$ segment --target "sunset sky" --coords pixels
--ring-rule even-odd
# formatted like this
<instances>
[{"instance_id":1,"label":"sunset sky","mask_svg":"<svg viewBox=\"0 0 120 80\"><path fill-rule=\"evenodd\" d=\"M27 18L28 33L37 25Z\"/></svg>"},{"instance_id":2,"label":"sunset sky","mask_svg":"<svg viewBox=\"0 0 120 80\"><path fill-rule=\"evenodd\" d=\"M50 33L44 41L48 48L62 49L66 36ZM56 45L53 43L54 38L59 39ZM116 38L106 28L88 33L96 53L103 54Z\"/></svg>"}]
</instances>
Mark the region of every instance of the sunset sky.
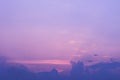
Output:
<instances>
[{"instance_id":1,"label":"sunset sky","mask_svg":"<svg viewBox=\"0 0 120 80\"><path fill-rule=\"evenodd\" d=\"M94 55L95 54L97 54L100 59L103 60L106 58L110 58L112 57L117 59L120 58L120 0L6 0L0 0L0 56L5 56L13 60L18 62L23 61L23 63L29 62L33 63L33 60L36 64L35 60L48 63L48 62L52 62L54 63L57 61L62 64L65 61L67 65L67 62L71 60L77 60L96 59Z\"/></svg>"}]
</instances>

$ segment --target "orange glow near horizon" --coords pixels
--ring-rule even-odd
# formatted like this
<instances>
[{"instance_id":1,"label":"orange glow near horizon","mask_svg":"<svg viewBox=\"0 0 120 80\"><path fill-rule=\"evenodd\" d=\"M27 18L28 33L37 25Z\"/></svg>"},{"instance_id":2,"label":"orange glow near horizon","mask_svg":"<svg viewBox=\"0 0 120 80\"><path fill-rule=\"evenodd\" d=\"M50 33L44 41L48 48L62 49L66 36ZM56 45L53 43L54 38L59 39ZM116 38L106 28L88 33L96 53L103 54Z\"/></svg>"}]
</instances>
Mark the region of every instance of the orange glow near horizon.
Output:
<instances>
[{"instance_id":1,"label":"orange glow near horizon","mask_svg":"<svg viewBox=\"0 0 120 80\"><path fill-rule=\"evenodd\" d=\"M66 60L11 60L8 62L12 63L16 63L27 64L50 64L63 65L70 65L70 61Z\"/></svg>"}]
</instances>

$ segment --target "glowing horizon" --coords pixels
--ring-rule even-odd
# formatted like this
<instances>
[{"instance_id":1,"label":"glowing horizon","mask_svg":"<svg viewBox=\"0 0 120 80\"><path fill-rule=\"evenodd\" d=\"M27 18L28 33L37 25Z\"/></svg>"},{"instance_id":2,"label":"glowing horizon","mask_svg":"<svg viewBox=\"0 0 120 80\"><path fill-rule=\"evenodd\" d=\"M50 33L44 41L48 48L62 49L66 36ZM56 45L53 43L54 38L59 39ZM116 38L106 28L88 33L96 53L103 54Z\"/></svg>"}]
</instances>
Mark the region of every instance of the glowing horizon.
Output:
<instances>
[{"instance_id":1,"label":"glowing horizon","mask_svg":"<svg viewBox=\"0 0 120 80\"><path fill-rule=\"evenodd\" d=\"M10 60L7 62L14 63L27 64L51 64L64 65L70 65L70 62L67 60Z\"/></svg>"}]
</instances>

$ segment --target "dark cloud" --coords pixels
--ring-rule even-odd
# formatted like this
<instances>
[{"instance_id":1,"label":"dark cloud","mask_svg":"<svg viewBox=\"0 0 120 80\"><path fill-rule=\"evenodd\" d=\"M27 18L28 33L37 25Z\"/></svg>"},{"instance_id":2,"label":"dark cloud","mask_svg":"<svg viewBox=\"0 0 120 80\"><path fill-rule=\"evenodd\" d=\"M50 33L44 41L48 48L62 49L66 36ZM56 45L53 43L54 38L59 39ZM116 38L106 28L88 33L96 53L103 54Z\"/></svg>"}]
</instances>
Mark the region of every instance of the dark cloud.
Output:
<instances>
[{"instance_id":1,"label":"dark cloud","mask_svg":"<svg viewBox=\"0 0 120 80\"><path fill-rule=\"evenodd\" d=\"M22 80L20 79L25 80L42 80L40 79L49 80L49 79L56 80L81 80L79 79L86 80L102 80L100 79L105 80L119 80L120 78L119 73L120 75L120 63L118 62L114 62L108 63L110 62L102 63L98 63L91 66L85 66L84 63L79 61L80 62L71 62L72 66L71 70L69 71L71 72L66 72L64 71L60 73L54 68L50 71L48 72L44 72L34 73L30 71L23 65L15 63L10 63L2 62L5 64L0 64L0 79L3 80Z\"/></svg>"}]
</instances>

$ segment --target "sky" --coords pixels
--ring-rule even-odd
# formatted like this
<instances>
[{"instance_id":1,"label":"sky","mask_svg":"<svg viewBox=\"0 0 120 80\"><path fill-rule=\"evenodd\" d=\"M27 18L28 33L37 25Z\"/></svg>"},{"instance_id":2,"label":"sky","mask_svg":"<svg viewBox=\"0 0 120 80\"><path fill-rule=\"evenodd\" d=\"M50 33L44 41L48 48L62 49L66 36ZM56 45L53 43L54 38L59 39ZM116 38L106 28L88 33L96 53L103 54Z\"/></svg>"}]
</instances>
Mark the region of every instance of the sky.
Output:
<instances>
[{"instance_id":1,"label":"sky","mask_svg":"<svg viewBox=\"0 0 120 80\"><path fill-rule=\"evenodd\" d=\"M77 60L96 59L96 57L92 55L96 54L98 55L97 60L104 60L112 57L113 58L120 58L120 4L120 0L0 0L0 56L6 56L13 60L15 60L19 62L22 61L25 63L24 59L26 62L33 63L34 60L39 60L41 64L44 59L45 63L46 61L54 63L55 59L58 63L67 62L73 60Z\"/></svg>"}]
</instances>

